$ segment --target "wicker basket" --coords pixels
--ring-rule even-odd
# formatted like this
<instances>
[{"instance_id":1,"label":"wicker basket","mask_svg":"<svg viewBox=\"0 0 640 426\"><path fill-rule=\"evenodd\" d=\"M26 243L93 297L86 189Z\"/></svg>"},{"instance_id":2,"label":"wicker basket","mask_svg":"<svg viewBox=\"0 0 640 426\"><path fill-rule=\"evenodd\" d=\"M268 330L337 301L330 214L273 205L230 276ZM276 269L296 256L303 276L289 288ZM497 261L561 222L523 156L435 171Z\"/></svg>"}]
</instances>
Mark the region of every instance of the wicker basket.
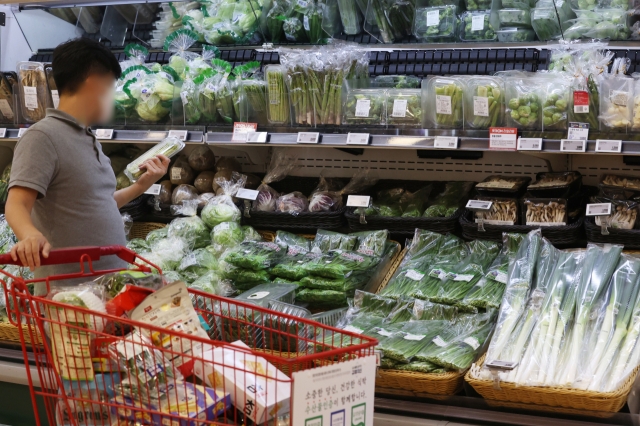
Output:
<instances>
[{"instance_id":1,"label":"wicker basket","mask_svg":"<svg viewBox=\"0 0 640 426\"><path fill-rule=\"evenodd\" d=\"M622 229L608 228L609 235L602 235L601 226L596 225L594 217L587 217L584 222L584 226L586 233L587 241L591 242L602 243L620 244L624 245L625 249L640 249L640 230L634 229Z\"/></svg>"},{"instance_id":2,"label":"wicker basket","mask_svg":"<svg viewBox=\"0 0 640 426\"><path fill-rule=\"evenodd\" d=\"M466 211L461 217L459 221L462 228L463 237L470 239L479 239L497 241L502 241L502 235L504 232L517 233L527 233L533 230L540 228L544 237L557 246L563 246L574 245L580 242L583 235L583 217L581 217L575 222L565 226L551 226L545 227L521 225L496 225L484 224L485 231L478 231L478 226L473 219L473 211Z\"/></svg>"},{"instance_id":3,"label":"wicker basket","mask_svg":"<svg viewBox=\"0 0 640 426\"><path fill-rule=\"evenodd\" d=\"M19 328L9 323L0 323L0 341L8 341L17 343L21 343L20 337L20 333ZM26 344L32 344L43 345L42 337L37 329L32 329L30 334L29 326L25 325L21 326L24 336ZM35 337L36 342L32 342L31 335Z\"/></svg>"},{"instance_id":4,"label":"wicker basket","mask_svg":"<svg viewBox=\"0 0 640 426\"><path fill-rule=\"evenodd\" d=\"M157 229L161 229L167 226L167 225L163 223L149 222L134 222L130 231L129 234L130 239L138 238L143 239L152 231Z\"/></svg>"},{"instance_id":5,"label":"wicker basket","mask_svg":"<svg viewBox=\"0 0 640 426\"><path fill-rule=\"evenodd\" d=\"M376 379L376 391L380 393L383 388L392 389L400 389L413 392L437 395L453 395L462 389L465 372L451 372L436 374L431 374L396 370L378 369L378 376Z\"/></svg>"},{"instance_id":6,"label":"wicker basket","mask_svg":"<svg viewBox=\"0 0 640 426\"><path fill-rule=\"evenodd\" d=\"M537 405L506 402L502 401L486 400L488 406L514 409L523 412L527 411L536 412L542 412L564 414L575 416L586 416L600 418L605 418L614 416L617 414L613 412L603 412L579 410L575 409L558 407L541 406Z\"/></svg>"},{"instance_id":7,"label":"wicker basket","mask_svg":"<svg viewBox=\"0 0 640 426\"><path fill-rule=\"evenodd\" d=\"M532 404L540 406L559 407L570 409L617 413L624 405L640 367L637 367L621 388L613 392L597 392L573 389L549 387L537 387L516 385L508 382L501 382L498 390L492 380L480 380L471 375L471 369L465 376L465 380L481 395L488 400L501 401L515 403ZM483 366L485 355L476 363L478 367Z\"/></svg>"},{"instance_id":8,"label":"wicker basket","mask_svg":"<svg viewBox=\"0 0 640 426\"><path fill-rule=\"evenodd\" d=\"M360 223L360 215L355 210L350 208L344 213L350 229L356 231L386 229L393 234L402 234L413 235L416 228L442 233L454 232L457 229L459 218L463 211L461 208L451 216L444 218L429 218L425 217L409 218L401 217L369 216L365 217L366 224Z\"/></svg>"}]
</instances>

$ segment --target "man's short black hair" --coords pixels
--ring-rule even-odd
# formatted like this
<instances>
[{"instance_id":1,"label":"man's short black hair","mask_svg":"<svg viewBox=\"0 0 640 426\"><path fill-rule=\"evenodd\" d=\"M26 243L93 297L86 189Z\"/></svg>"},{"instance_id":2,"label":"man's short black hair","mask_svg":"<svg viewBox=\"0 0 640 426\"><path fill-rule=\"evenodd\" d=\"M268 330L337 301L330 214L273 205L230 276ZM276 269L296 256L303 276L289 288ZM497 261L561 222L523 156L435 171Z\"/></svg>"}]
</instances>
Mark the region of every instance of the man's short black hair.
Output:
<instances>
[{"instance_id":1,"label":"man's short black hair","mask_svg":"<svg viewBox=\"0 0 640 426\"><path fill-rule=\"evenodd\" d=\"M93 73L105 74L112 73L116 79L120 77L121 73L121 68L117 59L110 50L98 42L85 38L77 38L61 44L54 49L52 62L53 76L57 88L60 93L71 94L75 93L83 82Z\"/></svg>"}]
</instances>

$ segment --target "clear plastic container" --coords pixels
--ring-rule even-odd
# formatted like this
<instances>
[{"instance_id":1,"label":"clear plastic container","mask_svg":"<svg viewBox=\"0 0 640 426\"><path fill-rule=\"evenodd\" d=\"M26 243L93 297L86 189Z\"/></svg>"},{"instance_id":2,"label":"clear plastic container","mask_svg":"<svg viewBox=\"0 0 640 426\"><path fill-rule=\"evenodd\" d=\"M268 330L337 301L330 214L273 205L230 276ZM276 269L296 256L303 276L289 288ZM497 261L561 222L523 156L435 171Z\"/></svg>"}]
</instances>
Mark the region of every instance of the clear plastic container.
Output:
<instances>
[{"instance_id":1,"label":"clear plastic container","mask_svg":"<svg viewBox=\"0 0 640 426\"><path fill-rule=\"evenodd\" d=\"M507 43L512 42L525 42L534 41L536 36L535 32L531 29L510 27L511 28L503 28L496 31L497 35L498 41Z\"/></svg>"},{"instance_id":2,"label":"clear plastic container","mask_svg":"<svg viewBox=\"0 0 640 426\"><path fill-rule=\"evenodd\" d=\"M489 10L491 9L493 1L491 0L465 0L465 5L467 10L470 11L474 11L481 10L479 11Z\"/></svg>"},{"instance_id":3,"label":"clear plastic container","mask_svg":"<svg viewBox=\"0 0 640 426\"><path fill-rule=\"evenodd\" d=\"M523 218L524 225L535 226L563 226L567 224L568 220L568 212L566 199L560 198L534 198L526 197L522 200Z\"/></svg>"},{"instance_id":4,"label":"clear plastic container","mask_svg":"<svg viewBox=\"0 0 640 426\"><path fill-rule=\"evenodd\" d=\"M555 78L549 78L544 87L544 93L542 97L542 120L543 130L566 130L568 126L568 110L570 103L570 96L572 79L564 74L560 74Z\"/></svg>"},{"instance_id":5,"label":"clear plastic container","mask_svg":"<svg viewBox=\"0 0 640 426\"><path fill-rule=\"evenodd\" d=\"M272 283L265 283L257 286L239 295L234 299L254 304L267 308L270 301L283 302L289 304L295 303L295 292L298 287L296 284Z\"/></svg>"},{"instance_id":6,"label":"clear plastic container","mask_svg":"<svg viewBox=\"0 0 640 426\"><path fill-rule=\"evenodd\" d=\"M432 77L426 81L426 87L427 93L422 95L427 101L427 107L428 117L436 128L449 128L454 129L463 127L463 103L464 83L460 79L453 77Z\"/></svg>"},{"instance_id":7,"label":"clear plastic container","mask_svg":"<svg viewBox=\"0 0 640 426\"><path fill-rule=\"evenodd\" d=\"M185 143L179 139L174 137L168 137L128 164L124 171L125 175L134 183L145 171L140 169L140 167L144 162L157 155L164 155L171 158L178 154L184 147Z\"/></svg>"},{"instance_id":8,"label":"clear plastic container","mask_svg":"<svg viewBox=\"0 0 640 426\"><path fill-rule=\"evenodd\" d=\"M387 118L387 124L394 126L421 126L423 119L423 115L420 89L389 89L387 92L386 104Z\"/></svg>"},{"instance_id":9,"label":"clear plastic container","mask_svg":"<svg viewBox=\"0 0 640 426\"><path fill-rule=\"evenodd\" d=\"M504 94L504 87L501 79L492 77L472 77L467 82L467 86L465 92L465 105L464 109L465 115L466 127L474 129L487 129L491 127L499 126L503 124L504 110L503 100Z\"/></svg>"},{"instance_id":10,"label":"clear plastic container","mask_svg":"<svg viewBox=\"0 0 640 426\"><path fill-rule=\"evenodd\" d=\"M23 119L28 123L34 123L45 117L46 113L46 108L50 106L50 97L48 92L45 72L43 63L33 62L19 62L17 65L17 71L19 83L19 95L20 103Z\"/></svg>"},{"instance_id":11,"label":"clear plastic container","mask_svg":"<svg viewBox=\"0 0 640 426\"><path fill-rule=\"evenodd\" d=\"M459 22L457 15L457 6L448 5L450 6L430 7L426 7L416 8L414 26L414 35L419 39L429 41L447 41L454 40L457 35L457 29Z\"/></svg>"},{"instance_id":12,"label":"clear plastic container","mask_svg":"<svg viewBox=\"0 0 640 426\"><path fill-rule=\"evenodd\" d=\"M505 111L507 126L522 129L541 129L541 117L542 113L541 108L540 96L542 88L540 87L541 81L529 75L523 76L514 76L506 78L505 83Z\"/></svg>"},{"instance_id":13,"label":"clear plastic container","mask_svg":"<svg viewBox=\"0 0 640 426\"><path fill-rule=\"evenodd\" d=\"M517 0L502 0L502 8L508 9L509 8L525 10L530 10L530 5L529 1Z\"/></svg>"},{"instance_id":14,"label":"clear plastic container","mask_svg":"<svg viewBox=\"0 0 640 426\"><path fill-rule=\"evenodd\" d=\"M382 125L386 123L386 106L385 102L386 94L386 89L373 89L352 89L348 91L345 104L344 113L344 122L348 125Z\"/></svg>"},{"instance_id":15,"label":"clear plastic container","mask_svg":"<svg viewBox=\"0 0 640 426\"><path fill-rule=\"evenodd\" d=\"M532 10L531 19L531 24L539 40L546 41L560 39L562 36L562 31L555 9L551 8L536 8Z\"/></svg>"},{"instance_id":16,"label":"clear plastic container","mask_svg":"<svg viewBox=\"0 0 640 426\"><path fill-rule=\"evenodd\" d=\"M460 39L467 42L478 41L493 41L497 39L496 33L490 22L490 12L483 11L479 12L466 12L461 15L460 35Z\"/></svg>"},{"instance_id":17,"label":"clear plastic container","mask_svg":"<svg viewBox=\"0 0 640 426\"><path fill-rule=\"evenodd\" d=\"M285 124L290 122L290 111L289 96L285 80L285 69L280 65L269 65L265 67L265 79L267 83L267 118L270 124Z\"/></svg>"},{"instance_id":18,"label":"clear plastic container","mask_svg":"<svg viewBox=\"0 0 640 426\"><path fill-rule=\"evenodd\" d=\"M529 10L525 10L513 8L508 8L506 9L502 9L498 11L498 14L501 25L501 27L523 27L527 28L531 27L531 15Z\"/></svg>"}]
</instances>

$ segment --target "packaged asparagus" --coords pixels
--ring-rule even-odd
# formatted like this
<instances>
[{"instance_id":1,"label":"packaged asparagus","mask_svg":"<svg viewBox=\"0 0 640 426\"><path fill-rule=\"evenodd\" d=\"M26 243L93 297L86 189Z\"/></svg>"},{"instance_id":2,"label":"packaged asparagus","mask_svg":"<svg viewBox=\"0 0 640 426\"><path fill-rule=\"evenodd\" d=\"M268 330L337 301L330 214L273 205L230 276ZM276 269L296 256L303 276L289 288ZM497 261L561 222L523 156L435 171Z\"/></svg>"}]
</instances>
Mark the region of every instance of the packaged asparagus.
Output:
<instances>
[{"instance_id":1,"label":"packaged asparagus","mask_svg":"<svg viewBox=\"0 0 640 426\"><path fill-rule=\"evenodd\" d=\"M422 99L426 99L427 106L426 108L429 112L429 119L436 128L447 128L454 129L463 127L463 102L464 84L461 79L453 77L432 77L423 82L423 91L426 83L426 97L424 94Z\"/></svg>"},{"instance_id":2,"label":"packaged asparagus","mask_svg":"<svg viewBox=\"0 0 640 426\"><path fill-rule=\"evenodd\" d=\"M486 129L501 125L503 121L503 99L504 87L501 79L490 77L472 77L467 82L467 87L465 93L465 109L464 107L466 127L474 129Z\"/></svg>"},{"instance_id":3,"label":"packaged asparagus","mask_svg":"<svg viewBox=\"0 0 640 426\"><path fill-rule=\"evenodd\" d=\"M481 221L487 224L498 225L514 225L518 224L518 203L516 199L504 198L480 197L478 199L492 202L491 208L487 211L475 211L475 222Z\"/></svg>"},{"instance_id":4,"label":"packaged asparagus","mask_svg":"<svg viewBox=\"0 0 640 426\"><path fill-rule=\"evenodd\" d=\"M265 67L265 78L267 85L267 118L270 124L288 124L290 121L290 111L289 96L285 82L285 70L283 66L279 65L269 65Z\"/></svg>"},{"instance_id":5,"label":"packaged asparagus","mask_svg":"<svg viewBox=\"0 0 640 426\"><path fill-rule=\"evenodd\" d=\"M541 129L540 79L531 74L519 73L514 75L510 75L505 78L505 90L507 125L522 129Z\"/></svg>"},{"instance_id":6,"label":"packaged asparagus","mask_svg":"<svg viewBox=\"0 0 640 426\"><path fill-rule=\"evenodd\" d=\"M386 102L387 120L387 124L394 126L421 126L423 121L421 93L421 89L389 89L387 92Z\"/></svg>"},{"instance_id":7,"label":"packaged asparagus","mask_svg":"<svg viewBox=\"0 0 640 426\"><path fill-rule=\"evenodd\" d=\"M538 226L563 226L567 224L568 220L567 202L566 199L557 198L555 199L525 198L523 201L523 206L525 218L525 225Z\"/></svg>"},{"instance_id":8,"label":"packaged asparagus","mask_svg":"<svg viewBox=\"0 0 640 426\"><path fill-rule=\"evenodd\" d=\"M457 38L459 21L457 17L457 6L453 5L431 7L418 3L416 7L415 18L413 29L413 33L417 38L428 42L451 41Z\"/></svg>"},{"instance_id":9,"label":"packaged asparagus","mask_svg":"<svg viewBox=\"0 0 640 426\"><path fill-rule=\"evenodd\" d=\"M524 192L531 179L529 177L519 176L511 176L493 175L486 178L475 186L476 191L479 195L489 197L493 196L504 197L510 196L517 197Z\"/></svg>"}]
</instances>

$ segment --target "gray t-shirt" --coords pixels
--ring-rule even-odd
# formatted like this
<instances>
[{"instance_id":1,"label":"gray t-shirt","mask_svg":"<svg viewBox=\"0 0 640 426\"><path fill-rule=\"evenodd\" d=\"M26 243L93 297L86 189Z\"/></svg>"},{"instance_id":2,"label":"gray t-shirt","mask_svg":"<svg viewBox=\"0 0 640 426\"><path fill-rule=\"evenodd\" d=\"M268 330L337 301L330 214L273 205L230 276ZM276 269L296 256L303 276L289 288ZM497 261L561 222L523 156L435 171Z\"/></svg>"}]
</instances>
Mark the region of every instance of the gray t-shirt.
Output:
<instances>
[{"instance_id":1,"label":"gray t-shirt","mask_svg":"<svg viewBox=\"0 0 640 426\"><path fill-rule=\"evenodd\" d=\"M99 143L92 132L78 123L72 116L54 109L47 109L47 116L29 129L17 143L12 164L9 188L19 186L34 189L39 193L32 212L32 218L35 226L47 238L53 249L84 246L126 245L126 241L122 219L115 201L116 180L109 158L105 156ZM65 265L56 265L41 267L36 272L36 277L42 277L80 271L79 263ZM93 263L94 270L124 268L127 264L113 255Z\"/></svg>"}]
</instances>

